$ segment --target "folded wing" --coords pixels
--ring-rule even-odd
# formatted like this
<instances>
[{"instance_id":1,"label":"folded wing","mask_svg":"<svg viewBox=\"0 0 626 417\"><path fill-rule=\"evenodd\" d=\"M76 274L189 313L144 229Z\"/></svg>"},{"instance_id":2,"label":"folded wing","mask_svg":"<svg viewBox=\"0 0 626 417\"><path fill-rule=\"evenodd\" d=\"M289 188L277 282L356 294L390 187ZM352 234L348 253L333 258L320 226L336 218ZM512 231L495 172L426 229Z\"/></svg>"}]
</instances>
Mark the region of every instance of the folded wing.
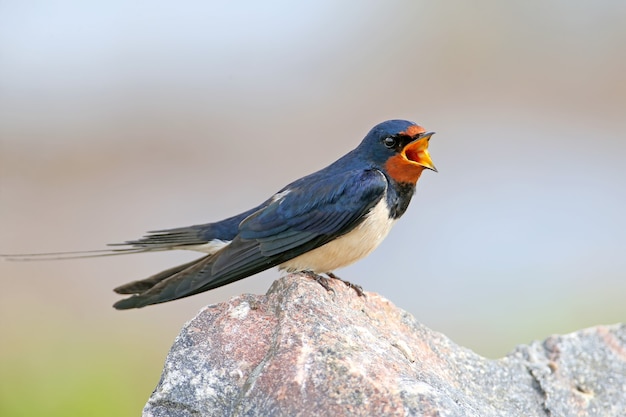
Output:
<instances>
[{"instance_id":1,"label":"folded wing","mask_svg":"<svg viewBox=\"0 0 626 417\"><path fill-rule=\"evenodd\" d=\"M239 224L238 233L231 243L219 251L179 267L170 269L171 275L164 272L142 281L138 281L116 289L122 293L128 293L127 288L137 288L136 294L115 304L118 309L136 308L185 297L219 287L273 267L318 247L354 229L385 194L387 183L383 174L377 170L359 170L293 183L247 217Z\"/></svg>"}]
</instances>

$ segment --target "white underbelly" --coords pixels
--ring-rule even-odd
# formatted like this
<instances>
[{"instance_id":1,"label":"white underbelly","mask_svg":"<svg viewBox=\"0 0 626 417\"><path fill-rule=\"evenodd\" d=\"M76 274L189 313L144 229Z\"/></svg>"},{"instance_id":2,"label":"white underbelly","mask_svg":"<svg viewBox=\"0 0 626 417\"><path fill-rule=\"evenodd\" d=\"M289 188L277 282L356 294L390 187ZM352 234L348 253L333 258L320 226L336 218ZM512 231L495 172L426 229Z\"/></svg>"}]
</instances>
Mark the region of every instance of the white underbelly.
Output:
<instances>
[{"instance_id":1,"label":"white underbelly","mask_svg":"<svg viewBox=\"0 0 626 417\"><path fill-rule=\"evenodd\" d=\"M363 222L350 232L322 246L281 264L279 268L291 272L308 270L319 273L331 272L336 269L349 265L363 258L372 252L385 238L396 221L390 218L385 196L377 205L372 208Z\"/></svg>"}]
</instances>

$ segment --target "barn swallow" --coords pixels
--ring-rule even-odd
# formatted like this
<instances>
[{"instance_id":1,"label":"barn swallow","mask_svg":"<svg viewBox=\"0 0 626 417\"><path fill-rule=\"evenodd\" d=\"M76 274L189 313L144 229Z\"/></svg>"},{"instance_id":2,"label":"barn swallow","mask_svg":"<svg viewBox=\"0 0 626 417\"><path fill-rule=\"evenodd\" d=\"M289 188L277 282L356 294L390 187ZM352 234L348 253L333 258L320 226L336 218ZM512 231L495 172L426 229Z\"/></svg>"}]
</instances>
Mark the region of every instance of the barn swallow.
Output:
<instances>
[{"instance_id":1,"label":"barn swallow","mask_svg":"<svg viewBox=\"0 0 626 417\"><path fill-rule=\"evenodd\" d=\"M433 133L412 122L401 120L391 120L376 125L355 149L323 169L290 183L261 204L247 211L218 222L149 232L143 238L110 245L124 247L100 252L99 256L183 249L204 252L205 256L187 263L168 269L145 279L128 283L114 289L116 293L132 295L113 304L116 309L130 309L175 300L213 289L247 277L276 266L289 272L304 272L313 276L328 289L321 274L336 278L332 271L351 264L372 252L384 239L397 219L404 214L415 191L416 184L424 169L436 170L428 151L429 141ZM77 252L67 252L60 255L73 255Z\"/></svg>"}]
</instances>

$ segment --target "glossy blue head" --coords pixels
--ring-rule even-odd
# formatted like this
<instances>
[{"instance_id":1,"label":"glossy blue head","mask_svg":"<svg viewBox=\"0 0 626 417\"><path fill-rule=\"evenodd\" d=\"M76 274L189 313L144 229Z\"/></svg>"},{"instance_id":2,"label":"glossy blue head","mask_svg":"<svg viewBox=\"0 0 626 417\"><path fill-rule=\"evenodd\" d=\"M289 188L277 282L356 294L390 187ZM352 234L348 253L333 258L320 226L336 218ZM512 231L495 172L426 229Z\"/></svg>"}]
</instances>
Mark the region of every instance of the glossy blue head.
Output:
<instances>
[{"instance_id":1,"label":"glossy blue head","mask_svg":"<svg viewBox=\"0 0 626 417\"><path fill-rule=\"evenodd\" d=\"M420 126L412 122L404 120L390 120L381 123L372 128L355 151L358 155L384 171L397 182L404 183L415 183L424 169L436 170L428 152L428 144L433 132L428 132Z\"/></svg>"}]
</instances>

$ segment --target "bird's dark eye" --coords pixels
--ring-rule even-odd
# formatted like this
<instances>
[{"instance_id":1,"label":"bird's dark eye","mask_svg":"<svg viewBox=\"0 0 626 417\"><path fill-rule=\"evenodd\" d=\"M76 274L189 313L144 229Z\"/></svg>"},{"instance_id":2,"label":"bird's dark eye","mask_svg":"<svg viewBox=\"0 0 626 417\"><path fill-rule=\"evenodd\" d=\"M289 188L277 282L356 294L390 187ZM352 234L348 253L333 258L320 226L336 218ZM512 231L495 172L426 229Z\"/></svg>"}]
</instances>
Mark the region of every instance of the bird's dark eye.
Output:
<instances>
[{"instance_id":1,"label":"bird's dark eye","mask_svg":"<svg viewBox=\"0 0 626 417\"><path fill-rule=\"evenodd\" d=\"M391 149L396 147L397 143L397 139L394 137L387 137L383 139L383 143L387 148Z\"/></svg>"}]
</instances>

